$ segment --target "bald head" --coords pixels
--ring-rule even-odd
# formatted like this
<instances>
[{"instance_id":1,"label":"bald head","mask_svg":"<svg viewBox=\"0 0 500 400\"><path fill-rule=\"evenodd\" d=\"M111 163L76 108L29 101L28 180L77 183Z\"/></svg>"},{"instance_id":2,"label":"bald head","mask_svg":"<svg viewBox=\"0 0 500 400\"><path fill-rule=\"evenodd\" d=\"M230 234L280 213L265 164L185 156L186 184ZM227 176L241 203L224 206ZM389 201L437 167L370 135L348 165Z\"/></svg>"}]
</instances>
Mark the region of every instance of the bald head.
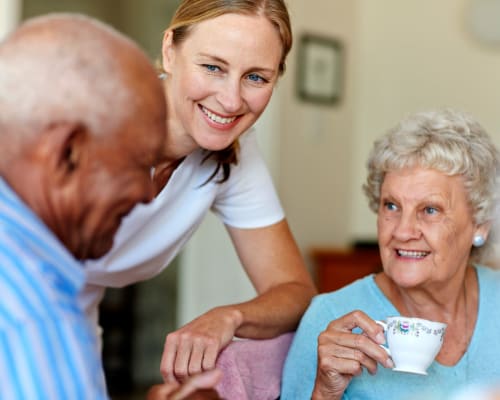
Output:
<instances>
[{"instance_id":1,"label":"bald head","mask_svg":"<svg viewBox=\"0 0 500 400\"><path fill-rule=\"evenodd\" d=\"M4 144L13 144L38 132L56 121L79 122L95 134L103 134L115 131L124 120L139 109L150 106L154 102L163 101L160 87L151 83L156 75L146 56L132 41L108 26L93 19L78 14L50 14L26 21L0 44L0 142L5 150Z\"/></svg>"},{"instance_id":2,"label":"bald head","mask_svg":"<svg viewBox=\"0 0 500 400\"><path fill-rule=\"evenodd\" d=\"M90 18L73 14L51 14L26 21L0 44L0 146L2 153L0 160L0 176L78 259L98 258L111 248L114 235L122 219L137 203L150 201L154 192L150 174L151 168L161 158L166 131L165 98L155 70L143 52L129 39L106 25Z\"/></svg>"}]
</instances>

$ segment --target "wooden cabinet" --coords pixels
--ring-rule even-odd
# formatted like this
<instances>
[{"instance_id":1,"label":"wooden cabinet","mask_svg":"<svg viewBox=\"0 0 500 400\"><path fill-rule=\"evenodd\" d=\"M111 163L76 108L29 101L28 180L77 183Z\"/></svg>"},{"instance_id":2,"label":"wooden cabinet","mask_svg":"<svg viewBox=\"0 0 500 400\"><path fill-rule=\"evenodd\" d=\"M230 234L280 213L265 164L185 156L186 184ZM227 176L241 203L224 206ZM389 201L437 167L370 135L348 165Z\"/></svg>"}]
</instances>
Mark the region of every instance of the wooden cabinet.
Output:
<instances>
[{"instance_id":1,"label":"wooden cabinet","mask_svg":"<svg viewBox=\"0 0 500 400\"><path fill-rule=\"evenodd\" d=\"M378 246L368 246L366 247L355 247L346 249L324 248L315 248L311 250L310 254L315 265L316 281L320 293L333 291L371 273L375 273L382 270Z\"/></svg>"}]
</instances>

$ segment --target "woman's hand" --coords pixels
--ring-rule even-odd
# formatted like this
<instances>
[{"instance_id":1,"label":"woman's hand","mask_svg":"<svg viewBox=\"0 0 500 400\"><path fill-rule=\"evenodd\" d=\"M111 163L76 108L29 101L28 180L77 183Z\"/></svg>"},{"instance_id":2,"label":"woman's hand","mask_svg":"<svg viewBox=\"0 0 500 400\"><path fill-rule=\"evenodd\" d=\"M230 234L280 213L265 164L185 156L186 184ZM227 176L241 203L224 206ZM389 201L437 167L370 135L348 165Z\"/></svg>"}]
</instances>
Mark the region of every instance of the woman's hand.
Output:
<instances>
[{"instance_id":1,"label":"woman's hand","mask_svg":"<svg viewBox=\"0 0 500 400\"><path fill-rule=\"evenodd\" d=\"M364 367L371 375L375 374L377 370L377 362L388 368L393 368L392 361L385 350L380 347L385 341L382 327L364 313L360 311L354 311L330 323L325 331L321 333L318 339L318 367L313 395L313 400L326 399L340 399L352 378L361 374ZM356 328L362 328L363 334L356 334L351 331Z\"/></svg>"},{"instance_id":2,"label":"woman's hand","mask_svg":"<svg viewBox=\"0 0 500 400\"><path fill-rule=\"evenodd\" d=\"M220 380L222 375L220 370L214 370L202 373L194 376L187 380L182 384L175 382L166 383L153 386L149 391L147 396L147 400L216 400L221 399L217 392L213 389Z\"/></svg>"},{"instance_id":3,"label":"woman's hand","mask_svg":"<svg viewBox=\"0 0 500 400\"><path fill-rule=\"evenodd\" d=\"M221 350L227 346L235 335L242 338L262 339L271 338L283 333L294 330L316 291L289 229L287 222L284 220L265 228L243 229L227 227L240 259L257 292L258 296L246 302L215 308L199 317L178 330L168 335L166 339L160 369L165 382L180 381L193 374L214 368L217 357Z\"/></svg>"},{"instance_id":4,"label":"woman's hand","mask_svg":"<svg viewBox=\"0 0 500 400\"><path fill-rule=\"evenodd\" d=\"M214 369L217 357L220 351L230 343L236 330L241 323L241 314L236 310L229 307L218 307L202 315L166 337L160 370L165 382L182 382L188 377L203 371Z\"/></svg>"}]
</instances>

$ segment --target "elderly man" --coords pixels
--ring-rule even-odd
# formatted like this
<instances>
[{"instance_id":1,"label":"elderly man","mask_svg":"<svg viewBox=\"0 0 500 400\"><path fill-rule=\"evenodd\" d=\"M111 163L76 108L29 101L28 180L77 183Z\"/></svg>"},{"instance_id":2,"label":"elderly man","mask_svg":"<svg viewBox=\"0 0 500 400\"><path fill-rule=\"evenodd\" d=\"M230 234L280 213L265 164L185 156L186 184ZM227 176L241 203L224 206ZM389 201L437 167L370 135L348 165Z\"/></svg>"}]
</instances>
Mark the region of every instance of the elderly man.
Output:
<instances>
[{"instance_id":1,"label":"elderly man","mask_svg":"<svg viewBox=\"0 0 500 400\"><path fill-rule=\"evenodd\" d=\"M52 14L27 21L0 44L0 214L0 399L107 399L100 357L94 334L77 302L77 295L85 280L81 260L97 258L109 251L121 220L137 203L150 201L154 193L149 170L161 157L165 134L165 100L154 70L147 58L135 44L107 26L86 17L67 14ZM219 377L213 374L194 384L175 396L186 396L198 387L211 387ZM173 389L164 387L156 392L167 398Z\"/></svg>"}]
</instances>

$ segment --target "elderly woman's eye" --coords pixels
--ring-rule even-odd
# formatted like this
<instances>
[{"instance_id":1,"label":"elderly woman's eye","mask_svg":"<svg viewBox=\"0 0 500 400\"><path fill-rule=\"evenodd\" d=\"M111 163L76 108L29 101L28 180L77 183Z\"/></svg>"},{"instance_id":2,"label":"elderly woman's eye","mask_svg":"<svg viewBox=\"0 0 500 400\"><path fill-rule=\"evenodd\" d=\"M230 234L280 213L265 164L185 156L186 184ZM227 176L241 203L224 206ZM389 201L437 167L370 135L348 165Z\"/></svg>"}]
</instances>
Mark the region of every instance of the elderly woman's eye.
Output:
<instances>
[{"instance_id":1,"label":"elderly woman's eye","mask_svg":"<svg viewBox=\"0 0 500 400\"><path fill-rule=\"evenodd\" d=\"M424 210L426 214L431 215L437 214L438 212L437 208L430 206L427 207L426 206Z\"/></svg>"},{"instance_id":2,"label":"elderly woman's eye","mask_svg":"<svg viewBox=\"0 0 500 400\"><path fill-rule=\"evenodd\" d=\"M398 209L396 205L394 203L390 202L384 202L384 208L390 211L394 211Z\"/></svg>"}]
</instances>

